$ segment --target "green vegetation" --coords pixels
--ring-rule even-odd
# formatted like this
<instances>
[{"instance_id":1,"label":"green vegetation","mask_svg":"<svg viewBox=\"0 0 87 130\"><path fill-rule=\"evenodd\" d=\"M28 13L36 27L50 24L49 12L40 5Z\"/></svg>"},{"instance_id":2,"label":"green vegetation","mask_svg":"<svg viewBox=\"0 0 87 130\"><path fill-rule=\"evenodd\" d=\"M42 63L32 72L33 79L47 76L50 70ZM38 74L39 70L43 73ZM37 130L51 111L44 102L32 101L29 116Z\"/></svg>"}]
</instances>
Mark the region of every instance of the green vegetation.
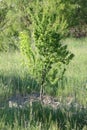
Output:
<instances>
[{"instance_id":1,"label":"green vegetation","mask_svg":"<svg viewBox=\"0 0 87 130\"><path fill-rule=\"evenodd\" d=\"M87 53L87 46L86 44L87 40L86 38L84 39L67 39L63 41L67 44L69 49L75 54L75 56L71 63L70 63L66 72L64 76L65 78L66 76L68 84L64 83L63 87L61 86L62 82L61 84L60 82L60 87L57 88L61 90L61 92L70 91L71 91L72 88L72 92L74 88L86 89L86 85L87 73L86 75L87 65L86 67L87 61L86 57ZM0 53L0 62L1 60L0 67L0 79L3 85L2 86L6 85L5 84L10 87L13 86L13 87L16 91L16 89L15 87L23 89L21 88L25 87L25 88L29 87L29 77L30 79L29 71L31 71L32 70L28 68L27 58L26 58L17 51L18 52L6 52ZM49 93L49 88L47 88L48 90L45 90ZM26 65L25 67L25 63L26 61ZM16 85L14 84L16 81ZM86 96L85 93L84 96ZM2 93L1 90L0 92ZM36 84L35 86L37 86ZM66 83L66 80L65 81Z\"/></svg>"},{"instance_id":2,"label":"green vegetation","mask_svg":"<svg viewBox=\"0 0 87 130\"><path fill-rule=\"evenodd\" d=\"M20 37L20 42L22 51L26 54L30 63L28 63L32 65L35 67L32 76L36 72L40 73L40 75L38 75L39 81L35 78L39 83L41 87L40 94L42 94L45 86L47 86L47 84L48 82L54 85L58 82L58 80L62 78L65 72L67 66L74 56L74 55L67 50L67 45L62 44L61 41L65 36L66 29L67 25L66 21L63 19L63 15L60 15L60 8L58 7L59 3L58 1L58 3L55 1L47 1L49 2L49 6L48 6L46 1L41 1L43 2L35 2L35 5L37 6L31 6L25 9L30 13L31 23L32 23L28 34L23 32L21 32ZM37 66L39 62L40 66L40 67ZM55 9L56 7L56 11ZM31 69L33 69L32 67Z\"/></svg>"},{"instance_id":3,"label":"green vegetation","mask_svg":"<svg viewBox=\"0 0 87 130\"><path fill-rule=\"evenodd\" d=\"M48 0L7 0L0 0L0 130L50 130L87 130L87 55L87 36L87 18L87 4L86 0ZM79 39L72 38L74 37Z\"/></svg>"},{"instance_id":4,"label":"green vegetation","mask_svg":"<svg viewBox=\"0 0 87 130\"><path fill-rule=\"evenodd\" d=\"M64 40L64 45L65 43L67 44L69 49L75 54L75 56L72 61L69 65L67 70L64 76L64 79L58 82L58 86L52 87L49 83L49 88L47 87L45 92L51 95L55 95L56 93L56 97L61 98L61 99L64 105L68 99L66 98L75 98L75 101L72 103L77 102L82 106L83 106L83 110L78 107L78 109L74 106L73 106L68 110L66 109L66 105L62 107L58 108L58 110L54 111L54 110L48 107L43 107L39 104L37 103L32 105L33 116L30 116L30 114L29 114L31 110L27 105L25 109L8 108L6 103L6 99L8 99L12 94L13 93L19 93L19 92L23 94L38 91L40 89L36 81L31 77L30 78L29 71L30 71L27 63L27 59L17 51L18 52L6 52L0 53L0 62L1 60L0 69L0 104L4 104L4 108L0 110L1 120L0 124L0 128L8 129L8 128L12 130L12 125L14 126L13 130L20 129L26 129L30 128L33 130L35 129L40 130L38 129L50 130L53 128L54 130L61 129L67 130L70 129L81 129L86 130L87 128L86 126L87 122L87 113L86 109L84 109L86 107L87 99L87 76L86 72L87 68L86 63L87 65L87 58L85 57L87 54L87 46L86 41L87 43L87 38L83 39L73 39L67 38L69 39ZM27 125L30 125L27 127L24 125L26 125L26 121L30 120ZM76 112L78 114L74 115L72 115ZM22 62L26 62L26 66L25 68L25 63ZM32 122L31 119L32 117L33 117ZM6 126L4 124L5 122ZM69 118L68 116L69 113ZM58 125L57 123L58 120ZM19 123L21 122L22 124Z\"/></svg>"},{"instance_id":5,"label":"green vegetation","mask_svg":"<svg viewBox=\"0 0 87 130\"><path fill-rule=\"evenodd\" d=\"M1 110L0 113L2 117L0 124L0 128L6 128L10 127L11 129L13 128L14 130L19 129L25 129L25 130L29 128L29 127L33 129L37 128L38 129L47 130L51 130L53 126L54 130L58 129L58 128L63 130L72 129L76 130L77 129L85 130L87 128L86 125L87 109L80 109L76 110L76 109L73 105L71 109L70 107L69 110L65 107L66 108L61 107L57 109L59 110L52 110L52 109L47 107L43 107L37 102L38 103L33 103L32 108L29 106L24 109L25 108L19 109L21 108L12 108L8 109L8 108ZM3 116L3 112L6 111L5 116ZM32 116L31 114L32 111Z\"/></svg>"},{"instance_id":6,"label":"green vegetation","mask_svg":"<svg viewBox=\"0 0 87 130\"><path fill-rule=\"evenodd\" d=\"M29 12L28 7L32 5L35 6L35 1L29 0L31 1L25 0L27 1L22 0L16 1L18 0L11 1L13 0L1 0L0 3L0 51L2 51L4 49L6 51L13 48L13 49L17 49L19 46L18 41L19 43L18 35L19 37L19 32L25 30L29 31L31 23L30 13ZM84 0L71 1L73 0L59 0L57 4L59 9L57 13L59 13L59 15L63 17L60 18L63 18L64 21L67 21L67 24L71 35L73 32L73 36L81 37L82 36L86 36L87 34L87 4L86 0L82 1ZM52 2L51 0L50 4ZM57 2L56 0L54 1ZM39 1L41 0L37 0Z\"/></svg>"}]
</instances>

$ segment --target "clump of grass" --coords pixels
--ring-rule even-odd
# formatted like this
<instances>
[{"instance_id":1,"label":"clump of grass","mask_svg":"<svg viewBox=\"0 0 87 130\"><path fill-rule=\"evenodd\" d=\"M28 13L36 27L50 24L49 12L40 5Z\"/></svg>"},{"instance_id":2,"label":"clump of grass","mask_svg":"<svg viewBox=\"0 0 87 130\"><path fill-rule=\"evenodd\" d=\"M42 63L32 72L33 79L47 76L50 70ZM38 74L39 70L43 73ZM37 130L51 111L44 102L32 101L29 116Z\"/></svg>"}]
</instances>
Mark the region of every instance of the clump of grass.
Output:
<instances>
[{"instance_id":1,"label":"clump of grass","mask_svg":"<svg viewBox=\"0 0 87 130\"><path fill-rule=\"evenodd\" d=\"M14 107L10 108L6 106L6 108L0 109L0 116L1 114L0 120L3 120L4 126L8 126L8 124L11 128L15 128L16 124L18 125L16 126L27 128L28 126L35 128L40 126L41 130L48 130L52 127L56 129L59 128L62 130L67 130L67 128L74 129L74 128L83 129L87 124L87 108L82 108L78 106L75 106L79 104L73 104L69 106L64 105L62 104L58 109L54 109L50 107L46 106L44 106L39 102L33 102L32 107L29 103L28 105L22 108L16 108Z\"/></svg>"}]
</instances>

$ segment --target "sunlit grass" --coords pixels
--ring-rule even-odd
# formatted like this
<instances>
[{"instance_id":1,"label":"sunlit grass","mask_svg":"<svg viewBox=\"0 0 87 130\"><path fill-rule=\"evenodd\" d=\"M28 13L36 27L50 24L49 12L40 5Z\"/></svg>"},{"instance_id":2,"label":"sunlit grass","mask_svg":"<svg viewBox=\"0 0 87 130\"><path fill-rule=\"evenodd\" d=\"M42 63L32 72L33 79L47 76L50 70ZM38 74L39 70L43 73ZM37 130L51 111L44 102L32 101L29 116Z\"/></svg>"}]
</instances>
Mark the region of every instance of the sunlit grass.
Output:
<instances>
[{"instance_id":1,"label":"sunlit grass","mask_svg":"<svg viewBox=\"0 0 87 130\"><path fill-rule=\"evenodd\" d=\"M72 39L74 38L70 39L69 38L65 40L64 43L66 43L68 46L69 50L71 50L71 51L75 56L69 65L68 64L67 70L65 74L65 79L63 85L64 83L64 87L62 90L61 87L58 91L58 95L70 95L71 92L71 95L76 94L78 101L79 99L81 103L84 102L85 102L86 105L87 101L87 96L86 98L87 92L87 38L83 39Z\"/></svg>"}]
</instances>

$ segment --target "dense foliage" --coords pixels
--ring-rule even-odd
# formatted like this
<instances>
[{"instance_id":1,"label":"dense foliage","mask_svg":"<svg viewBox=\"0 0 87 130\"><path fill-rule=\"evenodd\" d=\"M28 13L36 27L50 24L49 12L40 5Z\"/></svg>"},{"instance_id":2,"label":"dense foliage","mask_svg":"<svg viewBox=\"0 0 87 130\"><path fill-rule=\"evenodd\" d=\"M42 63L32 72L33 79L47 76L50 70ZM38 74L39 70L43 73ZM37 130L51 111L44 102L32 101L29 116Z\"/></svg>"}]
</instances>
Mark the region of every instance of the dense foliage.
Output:
<instances>
[{"instance_id":1,"label":"dense foliage","mask_svg":"<svg viewBox=\"0 0 87 130\"><path fill-rule=\"evenodd\" d=\"M18 33L20 29L19 15L17 11L17 8L15 8L14 4L12 4L9 0L8 2L4 0L2 1L0 1L0 50L3 50L8 51L11 47L12 51L13 49L17 49L18 47Z\"/></svg>"},{"instance_id":2,"label":"dense foliage","mask_svg":"<svg viewBox=\"0 0 87 130\"><path fill-rule=\"evenodd\" d=\"M33 4L34 8L35 6L35 1L29 0L23 1L25 0L13 0L15 1L7 0L1 0L0 3L0 50L9 50L9 48L18 48L18 37L20 30L29 30L30 27L29 27L31 23L30 16L26 9L27 8ZM67 21L69 29L71 34L73 33L78 37L82 36L86 36L87 34L87 25L86 27L87 21L87 4L86 0L82 1L82 0L73 1L75 0L60 0L56 2L58 2L58 6L59 10L58 11L60 15L63 15L63 19ZM81 34L79 34L77 33L81 32ZM76 35L78 34L78 36Z\"/></svg>"},{"instance_id":3,"label":"dense foliage","mask_svg":"<svg viewBox=\"0 0 87 130\"><path fill-rule=\"evenodd\" d=\"M64 16L60 11L61 9L60 2L54 1L54 0L50 2L49 0L47 1L39 1L35 2L36 7L35 5L31 3L31 5L26 8L27 15L28 14L29 14L31 22L30 28L28 32L30 32L27 34L23 32L20 35L21 48L26 54L31 64L35 64L34 65L35 67L36 65L35 72L38 71L40 75L39 74L39 79L40 79L39 83L41 87L41 94L43 90L43 86L47 85L46 84L46 82L50 82L55 85L55 83L57 83L59 79L61 79L66 69L66 66L70 61L73 57L73 53L72 55L67 49L67 46L62 44L61 41L65 36L67 24L66 19L65 21ZM36 66L39 64L40 64L40 67ZM32 63L32 59L33 57L33 63ZM32 55L32 58L31 57Z\"/></svg>"}]
</instances>

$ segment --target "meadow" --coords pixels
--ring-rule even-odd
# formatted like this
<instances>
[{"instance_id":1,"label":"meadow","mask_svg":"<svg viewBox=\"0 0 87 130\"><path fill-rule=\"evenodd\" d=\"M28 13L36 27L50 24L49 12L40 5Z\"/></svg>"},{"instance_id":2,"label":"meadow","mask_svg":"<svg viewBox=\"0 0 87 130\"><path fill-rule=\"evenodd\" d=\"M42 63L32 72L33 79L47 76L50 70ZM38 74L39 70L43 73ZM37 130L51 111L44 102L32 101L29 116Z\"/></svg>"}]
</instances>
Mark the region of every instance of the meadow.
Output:
<instances>
[{"instance_id":1,"label":"meadow","mask_svg":"<svg viewBox=\"0 0 87 130\"><path fill-rule=\"evenodd\" d=\"M9 108L7 104L7 99L13 95L20 93L22 94L20 95L24 95L28 94L32 92L39 92L40 90L36 80L31 76L30 77L29 72L32 69L28 67L27 60L19 51L10 52L12 51L6 52L0 52L0 106L4 106L0 108L0 130L29 130L82 130L87 130L87 38L77 39L72 38L68 38L63 41L63 43L68 45L69 50L74 53L74 57L70 64L67 67L67 71L66 71L63 79L53 88L49 87L51 86L46 87L46 94L50 95L59 99L63 104L72 100L72 105L71 105L68 110L64 105L55 110L47 106L43 107L42 104L38 103L33 103L32 107L31 108L30 104L23 109L17 108ZM76 108L75 103L77 103L77 107ZM26 66L25 64L26 61ZM55 93L56 90L56 95Z\"/></svg>"}]
</instances>

